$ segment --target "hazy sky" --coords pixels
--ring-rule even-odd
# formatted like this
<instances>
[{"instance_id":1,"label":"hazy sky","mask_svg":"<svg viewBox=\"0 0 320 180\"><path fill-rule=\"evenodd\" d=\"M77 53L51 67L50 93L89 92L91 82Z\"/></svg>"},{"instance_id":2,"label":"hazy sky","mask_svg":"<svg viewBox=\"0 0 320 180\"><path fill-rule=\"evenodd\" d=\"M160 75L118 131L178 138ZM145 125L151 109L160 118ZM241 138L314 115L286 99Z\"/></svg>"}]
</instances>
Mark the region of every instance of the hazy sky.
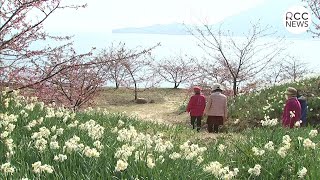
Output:
<instances>
[{"instance_id":1,"label":"hazy sky","mask_svg":"<svg viewBox=\"0 0 320 180\"><path fill-rule=\"evenodd\" d=\"M166 24L175 22L196 23L200 23L204 21L211 23L217 22L228 16L235 14L258 5L266 0L160 0L89 0L65 0L69 3L75 2L78 3L87 2L88 6L86 9L72 10L61 10L52 15L48 20L45 25L49 31L64 32L102 32L111 31L112 29L124 27L138 27L156 24Z\"/></svg>"}]
</instances>

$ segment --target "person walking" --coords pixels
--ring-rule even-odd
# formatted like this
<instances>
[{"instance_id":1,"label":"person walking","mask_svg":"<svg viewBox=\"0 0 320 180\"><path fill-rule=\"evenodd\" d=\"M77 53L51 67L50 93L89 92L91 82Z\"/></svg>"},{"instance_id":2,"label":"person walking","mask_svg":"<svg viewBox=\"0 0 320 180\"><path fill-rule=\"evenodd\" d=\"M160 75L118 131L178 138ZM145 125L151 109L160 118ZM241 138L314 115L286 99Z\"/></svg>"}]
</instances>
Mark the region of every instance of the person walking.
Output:
<instances>
[{"instance_id":1,"label":"person walking","mask_svg":"<svg viewBox=\"0 0 320 180\"><path fill-rule=\"evenodd\" d=\"M297 91L296 89L292 87L288 87L285 94L286 96L286 103L283 111L282 118L282 123L283 127L287 127L292 128L296 125L294 124L301 119L301 106L297 98Z\"/></svg>"},{"instance_id":2,"label":"person walking","mask_svg":"<svg viewBox=\"0 0 320 180\"><path fill-rule=\"evenodd\" d=\"M190 98L186 111L189 113L190 113L191 124L194 130L195 128L195 121L197 126L197 131L199 132L201 128L201 122L204 112L206 101L205 97L202 93L201 95L201 88L197 86L196 85L193 89L195 94Z\"/></svg>"},{"instance_id":3,"label":"person walking","mask_svg":"<svg viewBox=\"0 0 320 180\"><path fill-rule=\"evenodd\" d=\"M206 105L205 112L205 113L208 117L207 118L207 128L209 133L218 133L219 131L219 126L223 125L227 118L227 98L226 96L222 94L222 89L220 84L216 83L215 85L214 83L212 90L212 94L208 97L208 101Z\"/></svg>"}]
</instances>

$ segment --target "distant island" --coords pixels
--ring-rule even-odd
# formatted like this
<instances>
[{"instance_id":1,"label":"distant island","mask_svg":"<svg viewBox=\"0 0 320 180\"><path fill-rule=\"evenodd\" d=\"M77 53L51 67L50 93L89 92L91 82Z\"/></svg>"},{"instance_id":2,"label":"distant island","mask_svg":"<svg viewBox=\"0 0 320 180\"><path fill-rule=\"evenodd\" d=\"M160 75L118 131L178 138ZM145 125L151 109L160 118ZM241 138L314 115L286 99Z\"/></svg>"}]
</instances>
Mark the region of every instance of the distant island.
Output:
<instances>
[{"instance_id":1,"label":"distant island","mask_svg":"<svg viewBox=\"0 0 320 180\"><path fill-rule=\"evenodd\" d=\"M238 36L242 36L243 34L248 32L251 26L251 23L255 23L259 22L263 26L267 26L267 25L271 27L270 31L276 31L276 36L282 36L288 38L301 38L306 39L311 38L310 34L304 33L298 35L288 32L284 27L282 18L284 13L290 6L295 5L302 2L299 0L267 0L262 4L254 8L248 10L244 12L228 17L221 22L211 25L217 28L221 26L223 30L230 30L234 35ZM139 28L133 27L117 29L112 30L112 33L125 33L148 34L156 34L179 35L189 35L188 28L194 28L194 25L186 25L182 23L173 23L171 24L158 24Z\"/></svg>"}]
</instances>

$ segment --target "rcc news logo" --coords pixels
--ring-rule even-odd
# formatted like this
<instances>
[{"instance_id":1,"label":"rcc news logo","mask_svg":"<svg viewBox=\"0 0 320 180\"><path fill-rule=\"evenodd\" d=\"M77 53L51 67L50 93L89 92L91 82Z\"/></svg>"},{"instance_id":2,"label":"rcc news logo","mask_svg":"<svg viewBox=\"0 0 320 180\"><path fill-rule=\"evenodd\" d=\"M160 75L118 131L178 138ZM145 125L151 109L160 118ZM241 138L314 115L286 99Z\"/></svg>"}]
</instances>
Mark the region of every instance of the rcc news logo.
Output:
<instances>
[{"instance_id":1,"label":"rcc news logo","mask_svg":"<svg viewBox=\"0 0 320 180\"><path fill-rule=\"evenodd\" d=\"M294 34L300 34L307 31L308 30L311 23L311 15L305 7L301 6L292 6L294 7L290 7L285 13L283 18L283 22L286 29L290 32Z\"/></svg>"}]
</instances>

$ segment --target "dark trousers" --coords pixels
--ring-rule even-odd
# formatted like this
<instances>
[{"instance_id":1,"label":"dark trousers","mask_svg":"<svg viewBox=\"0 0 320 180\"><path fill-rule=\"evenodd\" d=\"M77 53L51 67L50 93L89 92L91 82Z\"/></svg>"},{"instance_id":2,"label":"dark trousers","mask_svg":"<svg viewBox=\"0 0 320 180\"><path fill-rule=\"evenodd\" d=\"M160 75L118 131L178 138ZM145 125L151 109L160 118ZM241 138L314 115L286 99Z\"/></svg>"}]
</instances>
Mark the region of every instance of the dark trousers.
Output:
<instances>
[{"instance_id":1,"label":"dark trousers","mask_svg":"<svg viewBox=\"0 0 320 180\"><path fill-rule=\"evenodd\" d=\"M208 124L207 128L209 133L218 133L219 129L219 126L222 125L223 125L223 117L221 116L208 116L207 121L207 126Z\"/></svg>"},{"instance_id":2,"label":"dark trousers","mask_svg":"<svg viewBox=\"0 0 320 180\"><path fill-rule=\"evenodd\" d=\"M194 130L195 128L195 122L196 120L197 130L198 131L200 131L201 125L202 116L191 116L191 124L193 127Z\"/></svg>"}]
</instances>

